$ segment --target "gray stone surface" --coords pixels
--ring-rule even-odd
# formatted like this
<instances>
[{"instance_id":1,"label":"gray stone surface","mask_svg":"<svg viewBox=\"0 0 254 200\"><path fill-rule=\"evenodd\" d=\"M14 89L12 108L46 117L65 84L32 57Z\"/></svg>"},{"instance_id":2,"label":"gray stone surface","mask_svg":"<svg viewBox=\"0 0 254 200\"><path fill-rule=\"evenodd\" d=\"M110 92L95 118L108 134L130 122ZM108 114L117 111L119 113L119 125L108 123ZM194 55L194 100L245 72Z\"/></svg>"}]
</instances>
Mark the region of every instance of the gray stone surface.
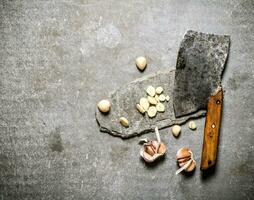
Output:
<instances>
[{"instance_id":1,"label":"gray stone surface","mask_svg":"<svg viewBox=\"0 0 254 200\"><path fill-rule=\"evenodd\" d=\"M184 36L184 38L180 45L178 53L173 94L173 104L176 117L180 117L197 111L201 109L206 109L208 100L211 95L215 93L221 85L222 74L229 53L230 37L226 35L218 35L199 32L189 30Z\"/></svg>"},{"instance_id":2,"label":"gray stone surface","mask_svg":"<svg viewBox=\"0 0 254 200\"><path fill-rule=\"evenodd\" d=\"M128 138L146 133L153 132L156 126L160 129L168 127L174 124L183 124L188 120L192 118L196 118L206 115L204 110L184 117L176 118L174 113L173 106L173 89L175 77L175 70L168 71L164 72L159 72L155 74L145 76L119 88L106 98L111 101L112 106L110 112L106 115L102 113L96 108L96 118L100 128L101 132L106 132L115 136L124 138ZM164 88L163 95L169 95L170 99L167 103L167 101L163 102L165 108L165 112L161 113L158 112L154 118L149 118L147 114L143 115L136 110L136 105L142 97L147 97L146 88L150 85L156 88L160 86ZM119 117L124 117L128 119L129 123L129 127L123 127L119 122Z\"/></svg>"},{"instance_id":3,"label":"gray stone surface","mask_svg":"<svg viewBox=\"0 0 254 200\"><path fill-rule=\"evenodd\" d=\"M75 199L79 200L122 199L177 199L182 200L203 199L253 199L254 143L253 139L254 121L254 89L254 40L253 33L254 9L253 0L163 0L159 1L151 0L144 1L98 0L52 0L14 1L1 0L0 6L0 200L31 199ZM182 125L182 133L178 139L173 138L168 129L160 130L161 137L167 148L165 159L153 166L145 165L138 155L140 148L137 137L126 140L101 133L95 120L94 113L97 101L111 91L138 78L161 70L166 71L175 66L179 45L185 32L190 29L219 34L231 35L231 46L229 58L222 82L225 90L222 123L217 167L215 173L210 176L203 176L198 168L192 176L175 175L177 167L174 160L176 152L180 147L189 146L193 152L199 167L200 161L204 123L204 118L196 120L198 127L196 131L190 131L186 125ZM135 56L147 55L149 64L144 73L139 73L134 63ZM154 138L155 134L151 133L143 137Z\"/></svg>"}]
</instances>

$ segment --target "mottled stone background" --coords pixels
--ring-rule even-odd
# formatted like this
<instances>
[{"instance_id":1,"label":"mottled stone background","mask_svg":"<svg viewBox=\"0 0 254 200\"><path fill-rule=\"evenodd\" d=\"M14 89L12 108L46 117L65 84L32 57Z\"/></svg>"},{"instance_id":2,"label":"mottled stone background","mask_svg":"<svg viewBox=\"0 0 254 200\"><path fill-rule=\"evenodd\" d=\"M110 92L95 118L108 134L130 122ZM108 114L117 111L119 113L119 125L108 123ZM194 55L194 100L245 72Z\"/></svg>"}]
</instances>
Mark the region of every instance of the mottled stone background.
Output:
<instances>
[{"instance_id":1,"label":"mottled stone background","mask_svg":"<svg viewBox=\"0 0 254 200\"><path fill-rule=\"evenodd\" d=\"M254 199L254 158L253 154L254 146L254 104L254 0L248 0L164 0L160 1L154 0L61 0L0 0L0 145L0 199L107 199L182 199ZM179 139L173 138L167 129L161 131L162 139L169 148L165 159L153 166L146 165L139 157L138 137L124 140L100 132L94 116L95 105L97 101L121 85L148 74L174 68L178 48L184 34L188 29L219 34L230 34L232 43L228 63L223 79L225 92L218 164L215 173L204 177L198 168L192 176L174 175L177 168L174 158L176 151L183 146L189 146L193 151L198 164L200 160L204 123L204 118L197 120L198 130L192 133L185 124ZM133 63L134 58L140 54L148 57L149 65L144 73L139 73ZM154 134L147 134L148 138Z\"/></svg>"}]
</instances>

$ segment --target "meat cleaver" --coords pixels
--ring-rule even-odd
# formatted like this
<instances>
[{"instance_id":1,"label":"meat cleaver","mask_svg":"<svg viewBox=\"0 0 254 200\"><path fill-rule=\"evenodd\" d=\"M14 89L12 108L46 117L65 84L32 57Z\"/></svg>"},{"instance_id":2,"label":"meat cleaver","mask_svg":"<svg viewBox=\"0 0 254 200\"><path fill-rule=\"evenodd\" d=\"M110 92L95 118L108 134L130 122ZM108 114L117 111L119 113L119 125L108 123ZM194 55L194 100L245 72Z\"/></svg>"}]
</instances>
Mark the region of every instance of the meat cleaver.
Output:
<instances>
[{"instance_id":1,"label":"meat cleaver","mask_svg":"<svg viewBox=\"0 0 254 200\"><path fill-rule=\"evenodd\" d=\"M175 115L177 117L188 115L202 109L207 110L206 115L206 120L204 134L202 154L200 170L205 170L215 165L216 163L219 135L221 119L223 98L223 91L221 85L222 74L226 63L229 51L230 41L230 37L227 35L219 35L203 33L189 30L184 36L179 49L176 67L175 78L173 93L173 103Z\"/></svg>"}]
</instances>

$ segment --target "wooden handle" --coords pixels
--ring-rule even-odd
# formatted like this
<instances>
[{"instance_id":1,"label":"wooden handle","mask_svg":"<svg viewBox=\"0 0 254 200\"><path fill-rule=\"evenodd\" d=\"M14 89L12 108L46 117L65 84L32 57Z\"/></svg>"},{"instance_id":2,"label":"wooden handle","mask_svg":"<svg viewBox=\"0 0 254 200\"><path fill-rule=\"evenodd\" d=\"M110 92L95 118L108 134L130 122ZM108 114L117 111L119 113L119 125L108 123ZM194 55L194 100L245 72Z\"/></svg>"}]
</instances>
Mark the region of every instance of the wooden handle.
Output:
<instances>
[{"instance_id":1,"label":"wooden handle","mask_svg":"<svg viewBox=\"0 0 254 200\"><path fill-rule=\"evenodd\" d=\"M203 145L201 164L200 168L201 170L205 170L215 165L216 163L217 154L219 138L219 133L221 122L222 107L223 99L223 93L222 89L219 89L219 90L215 95L211 96L208 102L206 117Z\"/></svg>"}]
</instances>

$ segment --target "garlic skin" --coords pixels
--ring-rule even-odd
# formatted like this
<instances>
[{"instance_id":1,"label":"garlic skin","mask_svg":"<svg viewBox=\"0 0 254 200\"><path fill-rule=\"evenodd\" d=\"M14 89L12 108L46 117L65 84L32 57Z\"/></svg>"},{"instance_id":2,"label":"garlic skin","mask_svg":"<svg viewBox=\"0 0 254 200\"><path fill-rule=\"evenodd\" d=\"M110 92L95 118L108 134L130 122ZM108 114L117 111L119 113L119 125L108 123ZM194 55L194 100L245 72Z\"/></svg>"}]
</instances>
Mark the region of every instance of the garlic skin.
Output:
<instances>
[{"instance_id":1,"label":"garlic skin","mask_svg":"<svg viewBox=\"0 0 254 200\"><path fill-rule=\"evenodd\" d=\"M144 71L147 65L147 62L145 57L141 56L139 57L137 57L135 61L137 67L140 71Z\"/></svg>"},{"instance_id":2,"label":"garlic skin","mask_svg":"<svg viewBox=\"0 0 254 200\"><path fill-rule=\"evenodd\" d=\"M98 108L100 112L105 113L109 112L111 107L111 104L109 100L104 99L100 101L97 105Z\"/></svg>"}]
</instances>

